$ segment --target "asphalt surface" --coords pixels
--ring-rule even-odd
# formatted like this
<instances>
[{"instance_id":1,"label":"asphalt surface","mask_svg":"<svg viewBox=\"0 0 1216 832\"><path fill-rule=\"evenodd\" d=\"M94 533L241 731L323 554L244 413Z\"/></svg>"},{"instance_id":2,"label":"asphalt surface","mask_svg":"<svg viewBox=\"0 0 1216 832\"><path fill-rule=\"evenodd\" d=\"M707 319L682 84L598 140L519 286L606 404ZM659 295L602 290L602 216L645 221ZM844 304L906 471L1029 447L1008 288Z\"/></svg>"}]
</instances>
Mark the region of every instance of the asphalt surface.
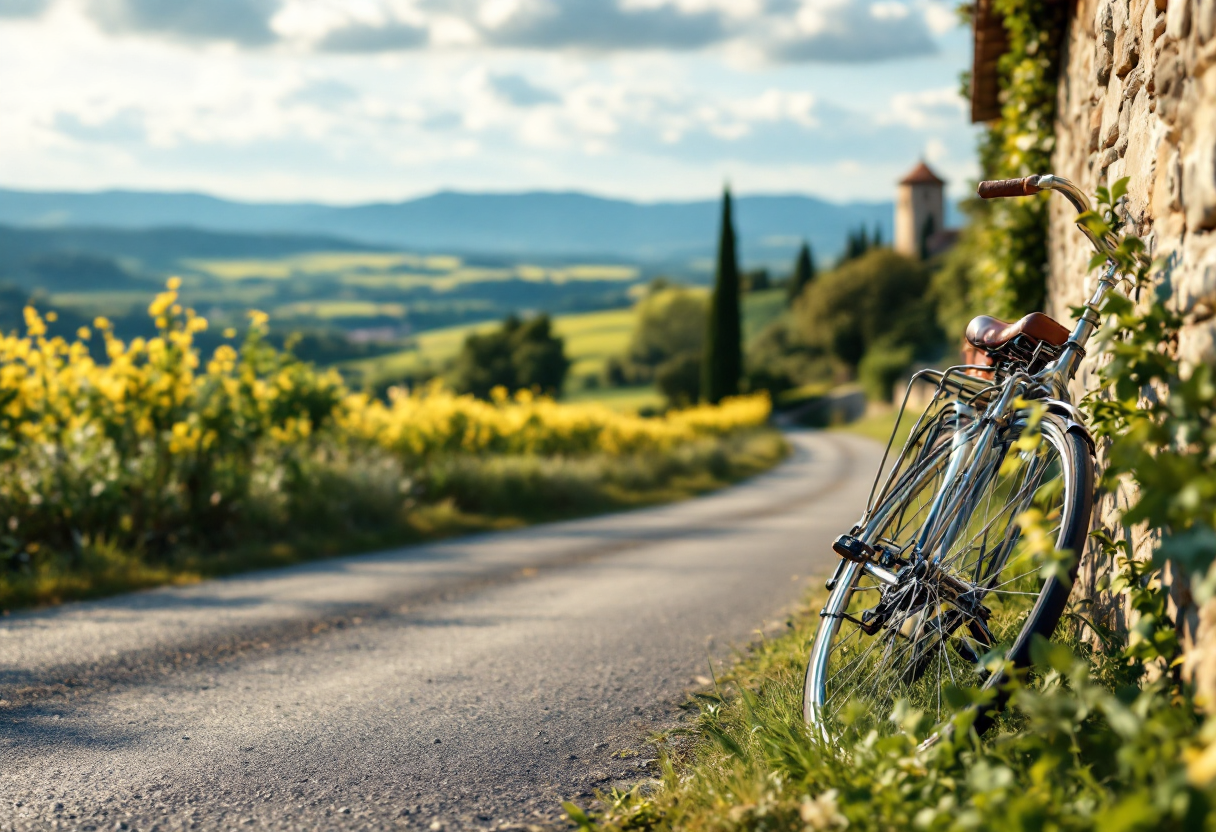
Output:
<instances>
[{"instance_id":1,"label":"asphalt surface","mask_svg":"<svg viewBox=\"0 0 1216 832\"><path fill-rule=\"evenodd\" d=\"M880 449L867 440L836 433L799 433L792 458L770 473L708 497L664 507L439 543L77 604L0 619L0 829L505 829L548 824L561 817L560 801L646 777L649 733L675 723L688 691L704 686L712 663L726 660L764 629L783 626L785 611L836 562L828 543L859 514Z\"/></svg>"}]
</instances>

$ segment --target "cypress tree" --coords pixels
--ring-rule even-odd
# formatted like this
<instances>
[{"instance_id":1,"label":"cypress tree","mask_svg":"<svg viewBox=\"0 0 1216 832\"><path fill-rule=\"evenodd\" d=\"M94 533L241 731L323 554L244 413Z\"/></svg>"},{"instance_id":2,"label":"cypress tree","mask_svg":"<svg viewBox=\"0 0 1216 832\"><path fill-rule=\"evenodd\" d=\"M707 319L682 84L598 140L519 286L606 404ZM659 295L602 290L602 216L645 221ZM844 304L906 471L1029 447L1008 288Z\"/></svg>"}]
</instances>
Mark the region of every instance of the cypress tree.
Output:
<instances>
[{"instance_id":1,"label":"cypress tree","mask_svg":"<svg viewBox=\"0 0 1216 832\"><path fill-rule=\"evenodd\" d=\"M729 187L724 190L722 218L714 289L711 298L702 374L702 399L715 404L725 397L737 394L742 365L739 284L739 273Z\"/></svg>"},{"instance_id":2,"label":"cypress tree","mask_svg":"<svg viewBox=\"0 0 1216 832\"><path fill-rule=\"evenodd\" d=\"M816 268L812 252L808 243L804 240L798 253L788 287L788 301L791 305L801 294L804 289L816 277Z\"/></svg>"}]
</instances>

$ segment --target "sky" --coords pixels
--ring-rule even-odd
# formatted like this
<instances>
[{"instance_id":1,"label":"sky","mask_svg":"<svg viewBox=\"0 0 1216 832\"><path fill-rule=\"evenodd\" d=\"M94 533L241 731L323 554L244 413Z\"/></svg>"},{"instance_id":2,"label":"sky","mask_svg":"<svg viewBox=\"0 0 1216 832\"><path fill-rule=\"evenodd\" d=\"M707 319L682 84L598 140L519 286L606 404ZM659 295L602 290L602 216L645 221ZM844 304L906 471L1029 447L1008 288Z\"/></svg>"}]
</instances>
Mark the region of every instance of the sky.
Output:
<instances>
[{"instance_id":1,"label":"sky","mask_svg":"<svg viewBox=\"0 0 1216 832\"><path fill-rule=\"evenodd\" d=\"M711 197L728 181L738 193L806 193L841 201L891 199L896 179L924 157L960 196L975 173L975 135L958 92L959 74L970 62L970 37L947 2L932 0L0 0L0 187L75 191L114 188L199 191L244 200L343 203L401 200L445 189L476 191L573 190L646 201Z\"/></svg>"}]
</instances>

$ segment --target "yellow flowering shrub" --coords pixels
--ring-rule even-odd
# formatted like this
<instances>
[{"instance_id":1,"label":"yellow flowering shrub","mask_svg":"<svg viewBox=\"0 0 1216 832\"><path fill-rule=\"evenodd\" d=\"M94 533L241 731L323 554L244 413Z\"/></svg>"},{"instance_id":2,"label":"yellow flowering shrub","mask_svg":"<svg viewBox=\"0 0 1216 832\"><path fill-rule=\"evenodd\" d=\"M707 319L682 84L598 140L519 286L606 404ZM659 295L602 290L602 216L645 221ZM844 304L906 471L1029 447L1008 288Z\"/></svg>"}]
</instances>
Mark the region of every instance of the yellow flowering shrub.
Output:
<instances>
[{"instance_id":1,"label":"yellow flowering shrub","mask_svg":"<svg viewBox=\"0 0 1216 832\"><path fill-rule=\"evenodd\" d=\"M719 435L765 423L769 414L769 399L764 395L729 399L719 406L703 405L655 419L620 413L598 404L565 404L521 391L511 398L500 388L488 402L435 385L411 394L398 389L391 389L387 403L361 395L347 396L337 418L344 433L370 441L412 463L423 462L439 453L577 455L596 453L627 454L666 450L700 436Z\"/></svg>"},{"instance_id":2,"label":"yellow flowering shrub","mask_svg":"<svg viewBox=\"0 0 1216 832\"><path fill-rule=\"evenodd\" d=\"M284 505L316 483L326 459L357 455L371 465L390 464L406 480L438 457L504 454L557 456L616 455L662 452L699 437L720 435L765 422L770 411L767 396L744 397L654 418L624 415L594 404L567 405L523 392L513 396L497 390L491 402L458 395L436 385L411 393L394 389L387 402L347 390L337 372L318 370L265 343L267 316L253 311L243 344L222 344L204 359L194 340L208 322L178 302L179 281L172 279L147 308L157 334L123 341L104 317L77 331L75 340L48 336L47 318L27 308L24 331L0 336L0 555L16 567L45 552L77 553L97 542L152 554L188 540L198 543L235 538L234 520L256 498L264 503L270 495Z\"/></svg>"}]
</instances>

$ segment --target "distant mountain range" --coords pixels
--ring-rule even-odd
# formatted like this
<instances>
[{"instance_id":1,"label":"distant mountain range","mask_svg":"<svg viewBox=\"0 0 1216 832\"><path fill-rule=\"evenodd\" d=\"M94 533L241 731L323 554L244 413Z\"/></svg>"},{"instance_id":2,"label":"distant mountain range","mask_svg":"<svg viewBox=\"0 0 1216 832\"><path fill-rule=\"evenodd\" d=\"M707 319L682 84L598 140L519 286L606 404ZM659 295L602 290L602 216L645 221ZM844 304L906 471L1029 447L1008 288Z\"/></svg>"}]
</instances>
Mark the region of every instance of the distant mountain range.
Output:
<instances>
[{"instance_id":1,"label":"distant mountain range","mask_svg":"<svg viewBox=\"0 0 1216 832\"><path fill-rule=\"evenodd\" d=\"M717 200L641 203L570 192L491 194L444 192L403 202L340 206L311 203L242 203L199 194L113 191L91 193L41 192L0 189L0 224L47 231L58 229L59 243L73 241L94 251L104 234L89 240L89 228L121 229L131 232L169 227L227 234L284 235L315 238L275 241L290 246L343 248L351 243L408 250L521 258L590 258L658 263L689 261L713 255L721 206ZM892 238L893 206L890 202L834 203L808 196L742 196L735 201L736 223L745 264L784 263L802 239L807 239L821 258L832 258L842 250L846 234L861 225L880 229L886 241ZM150 243L134 234L126 243ZM213 244L236 242L215 238Z\"/></svg>"}]
</instances>

